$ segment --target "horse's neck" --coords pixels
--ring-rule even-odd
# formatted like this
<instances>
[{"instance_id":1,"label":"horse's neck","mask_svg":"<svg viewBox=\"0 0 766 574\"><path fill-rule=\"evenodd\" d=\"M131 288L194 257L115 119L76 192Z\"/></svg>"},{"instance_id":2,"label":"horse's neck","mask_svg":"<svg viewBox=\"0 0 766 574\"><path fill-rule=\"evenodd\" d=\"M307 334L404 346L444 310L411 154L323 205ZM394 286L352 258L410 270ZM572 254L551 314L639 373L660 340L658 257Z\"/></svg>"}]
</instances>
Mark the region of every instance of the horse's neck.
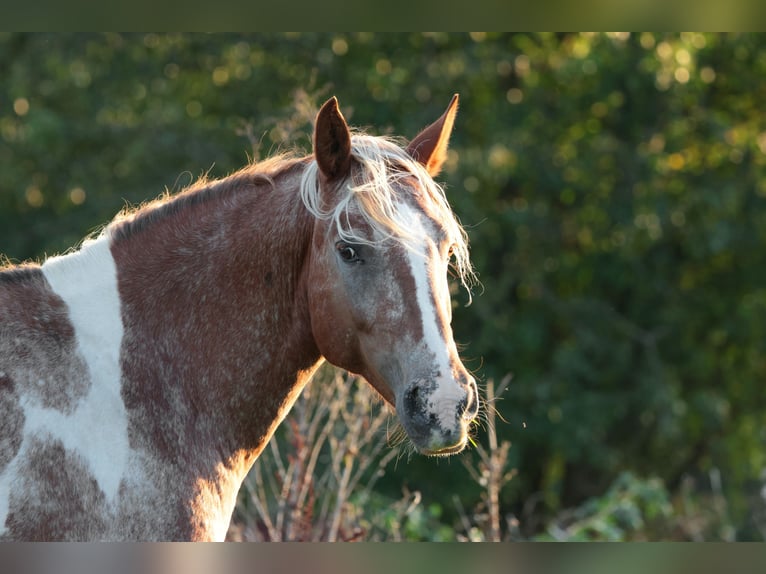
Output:
<instances>
[{"instance_id":1,"label":"horse's neck","mask_svg":"<svg viewBox=\"0 0 766 574\"><path fill-rule=\"evenodd\" d=\"M296 177L289 181L275 181L273 186L260 184L185 206L130 234L120 236L111 244L118 271L124 330L122 350L123 393L134 430L134 442L159 459L177 461L197 476L197 484L216 484L209 490L225 497L238 490L242 478L318 364L319 354L311 334L303 277L311 234L311 217L300 204Z\"/></svg>"}]
</instances>

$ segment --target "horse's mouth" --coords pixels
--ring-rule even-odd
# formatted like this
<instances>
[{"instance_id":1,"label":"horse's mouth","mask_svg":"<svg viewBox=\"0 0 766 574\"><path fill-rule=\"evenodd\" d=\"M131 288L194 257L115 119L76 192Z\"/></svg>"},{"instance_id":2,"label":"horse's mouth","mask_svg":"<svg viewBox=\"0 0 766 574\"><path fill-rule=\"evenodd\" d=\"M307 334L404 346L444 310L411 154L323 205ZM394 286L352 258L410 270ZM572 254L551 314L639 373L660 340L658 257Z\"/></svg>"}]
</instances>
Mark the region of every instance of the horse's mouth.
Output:
<instances>
[{"instance_id":1,"label":"horse's mouth","mask_svg":"<svg viewBox=\"0 0 766 574\"><path fill-rule=\"evenodd\" d=\"M464 450L468 443L468 436L466 435L462 436L459 442L455 444L442 447L432 448L434 447L423 447L415 445L417 451L421 454L427 456L432 456L437 457L448 456L459 453Z\"/></svg>"},{"instance_id":2,"label":"horse's mouth","mask_svg":"<svg viewBox=\"0 0 766 574\"><path fill-rule=\"evenodd\" d=\"M463 451L466 447L467 441L454 446L436 450L423 449L419 449L419 453L426 456L440 457L444 457L459 453Z\"/></svg>"}]
</instances>

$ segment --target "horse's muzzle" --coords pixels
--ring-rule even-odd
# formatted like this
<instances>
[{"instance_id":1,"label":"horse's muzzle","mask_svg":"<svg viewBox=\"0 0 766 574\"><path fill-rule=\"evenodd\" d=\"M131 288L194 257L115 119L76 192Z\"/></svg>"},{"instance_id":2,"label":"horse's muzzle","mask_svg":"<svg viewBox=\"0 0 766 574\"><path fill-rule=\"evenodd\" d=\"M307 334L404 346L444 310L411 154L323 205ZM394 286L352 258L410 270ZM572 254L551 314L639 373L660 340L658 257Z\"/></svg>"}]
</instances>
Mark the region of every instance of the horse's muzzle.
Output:
<instances>
[{"instance_id":1,"label":"horse's muzzle","mask_svg":"<svg viewBox=\"0 0 766 574\"><path fill-rule=\"evenodd\" d=\"M468 439L468 425L478 414L478 397L475 381L470 377L466 377L463 383L454 380L426 382L421 380L409 385L398 402L399 419L413 444L420 453L428 455L447 455L459 452L466 446ZM438 385L450 385L446 390Z\"/></svg>"}]
</instances>

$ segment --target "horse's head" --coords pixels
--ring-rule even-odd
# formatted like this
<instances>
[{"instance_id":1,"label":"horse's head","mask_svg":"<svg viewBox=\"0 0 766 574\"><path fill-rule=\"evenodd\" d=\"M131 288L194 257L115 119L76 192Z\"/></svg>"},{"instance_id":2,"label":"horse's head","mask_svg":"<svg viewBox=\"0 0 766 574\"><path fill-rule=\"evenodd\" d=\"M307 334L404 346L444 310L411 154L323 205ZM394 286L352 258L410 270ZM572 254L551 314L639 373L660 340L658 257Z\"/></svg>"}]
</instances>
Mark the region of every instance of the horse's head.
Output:
<instances>
[{"instance_id":1,"label":"horse's head","mask_svg":"<svg viewBox=\"0 0 766 574\"><path fill-rule=\"evenodd\" d=\"M351 134L334 98L328 101L318 113L314 136L314 160L305 174L301 188L304 202L315 217L308 291L313 333L320 351L331 363L363 375L396 410L398 417L414 446L424 454L448 454L461 451L467 441L467 425L478 413L477 385L460 360L451 330L451 301L447 274L450 261L464 283L471 273L465 234L449 208L441 188L431 179L442 167L457 106L456 95L444 115L411 142L406 150L386 139Z\"/></svg>"}]
</instances>

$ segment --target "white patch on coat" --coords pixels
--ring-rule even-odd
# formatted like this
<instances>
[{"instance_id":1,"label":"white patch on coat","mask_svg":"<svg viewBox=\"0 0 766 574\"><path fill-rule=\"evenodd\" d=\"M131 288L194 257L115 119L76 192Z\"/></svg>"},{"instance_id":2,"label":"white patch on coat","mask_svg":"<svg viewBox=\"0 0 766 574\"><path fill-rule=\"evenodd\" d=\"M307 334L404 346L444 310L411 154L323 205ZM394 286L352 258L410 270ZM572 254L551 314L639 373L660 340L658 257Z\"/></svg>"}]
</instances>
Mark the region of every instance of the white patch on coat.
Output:
<instances>
[{"instance_id":1,"label":"white patch on coat","mask_svg":"<svg viewBox=\"0 0 766 574\"><path fill-rule=\"evenodd\" d=\"M111 252L109 234L105 233L95 240L86 241L80 250L69 254L48 259L42 266L43 273L54 292L66 303L75 334L78 350L88 367L91 381L90 393L78 402L74 412L68 415L54 409L45 408L28 400L23 403L26 418L24 430L25 436L36 433L47 434L61 440L65 448L77 451L88 463L93 475L109 501L114 501L128 461L129 447L127 413L120 393L121 383L120 350L123 334L116 266Z\"/></svg>"}]
</instances>

